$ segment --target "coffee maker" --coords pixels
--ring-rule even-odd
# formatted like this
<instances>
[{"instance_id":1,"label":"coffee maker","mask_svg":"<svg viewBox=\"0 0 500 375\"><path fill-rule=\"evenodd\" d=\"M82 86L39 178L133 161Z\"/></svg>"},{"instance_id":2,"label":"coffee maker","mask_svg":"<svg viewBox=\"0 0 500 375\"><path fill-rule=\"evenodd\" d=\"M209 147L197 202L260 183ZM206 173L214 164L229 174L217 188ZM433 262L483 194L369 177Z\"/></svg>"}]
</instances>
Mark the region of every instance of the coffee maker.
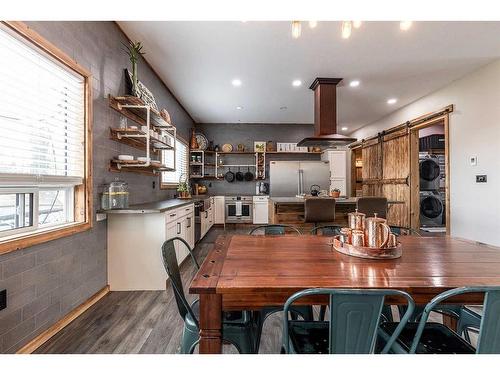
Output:
<instances>
[{"instance_id":1,"label":"coffee maker","mask_svg":"<svg viewBox=\"0 0 500 375\"><path fill-rule=\"evenodd\" d=\"M263 182L257 182L256 185L256 195L267 195L269 192L269 187L267 183Z\"/></svg>"}]
</instances>

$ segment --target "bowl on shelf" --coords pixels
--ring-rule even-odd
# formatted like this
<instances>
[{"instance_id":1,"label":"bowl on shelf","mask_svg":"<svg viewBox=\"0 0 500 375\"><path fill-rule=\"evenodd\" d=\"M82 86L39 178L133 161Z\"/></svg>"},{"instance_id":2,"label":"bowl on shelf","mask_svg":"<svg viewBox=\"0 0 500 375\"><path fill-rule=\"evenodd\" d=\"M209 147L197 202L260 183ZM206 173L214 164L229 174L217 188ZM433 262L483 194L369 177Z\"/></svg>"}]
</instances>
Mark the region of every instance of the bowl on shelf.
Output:
<instances>
[{"instance_id":1,"label":"bowl on shelf","mask_svg":"<svg viewBox=\"0 0 500 375\"><path fill-rule=\"evenodd\" d=\"M135 158L131 155L122 154L117 156L117 159L123 161L133 161L134 159Z\"/></svg>"}]
</instances>

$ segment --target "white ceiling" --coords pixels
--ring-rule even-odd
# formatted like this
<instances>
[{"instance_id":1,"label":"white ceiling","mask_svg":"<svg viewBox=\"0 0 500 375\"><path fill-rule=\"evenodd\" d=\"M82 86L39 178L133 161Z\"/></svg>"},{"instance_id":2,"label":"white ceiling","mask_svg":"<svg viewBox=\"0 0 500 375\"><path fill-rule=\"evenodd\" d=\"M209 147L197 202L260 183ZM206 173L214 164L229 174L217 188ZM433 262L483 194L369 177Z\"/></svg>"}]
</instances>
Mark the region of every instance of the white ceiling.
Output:
<instances>
[{"instance_id":1,"label":"white ceiling","mask_svg":"<svg viewBox=\"0 0 500 375\"><path fill-rule=\"evenodd\" d=\"M319 22L315 29L309 29L307 22L302 22L302 36L298 39L291 38L291 22L138 22L118 22L132 40L143 42L146 58L195 120L201 123L313 123L313 94L308 88L315 77L340 77L345 79L338 88L338 125L350 127L347 133L376 120L403 106L500 57L500 22L416 22L408 32L400 31L398 22L366 22L346 40L340 37L340 22ZM347 85L352 78L362 81L358 88L352 88ZM240 78L243 84L237 89L230 84L233 78ZM303 81L302 87L291 87L295 78ZM399 99L395 105L387 105L386 100L392 97Z\"/></svg>"}]
</instances>

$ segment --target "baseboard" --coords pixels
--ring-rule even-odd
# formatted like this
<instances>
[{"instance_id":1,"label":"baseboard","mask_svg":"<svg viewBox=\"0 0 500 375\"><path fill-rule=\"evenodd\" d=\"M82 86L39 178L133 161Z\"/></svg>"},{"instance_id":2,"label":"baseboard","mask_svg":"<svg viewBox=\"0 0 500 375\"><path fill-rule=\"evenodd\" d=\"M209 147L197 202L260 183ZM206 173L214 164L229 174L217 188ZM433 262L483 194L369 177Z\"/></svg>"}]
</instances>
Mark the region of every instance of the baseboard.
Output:
<instances>
[{"instance_id":1,"label":"baseboard","mask_svg":"<svg viewBox=\"0 0 500 375\"><path fill-rule=\"evenodd\" d=\"M80 305L70 312L49 328L33 339L17 351L17 354L31 354L37 349L65 327L81 315L88 309L96 303L107 294L109 293L110 289L109 285L107 285Z\"/></svg>"}]
</instances>

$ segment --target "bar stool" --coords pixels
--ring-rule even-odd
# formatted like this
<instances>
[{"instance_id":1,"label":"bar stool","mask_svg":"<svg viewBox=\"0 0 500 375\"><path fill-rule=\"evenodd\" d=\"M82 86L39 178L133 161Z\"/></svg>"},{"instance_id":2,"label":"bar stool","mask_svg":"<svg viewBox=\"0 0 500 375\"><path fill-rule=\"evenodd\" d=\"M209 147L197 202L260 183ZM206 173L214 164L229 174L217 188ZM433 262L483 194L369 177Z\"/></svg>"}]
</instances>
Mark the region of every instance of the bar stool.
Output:
<instances>
[{"instance_id":1,"label":"bar stool","mask_svg":"<svg viewBox=\"0 0 500 375\"><path fill-rule=\"evenodd\" d=\"M304 204L304 208L305 212L304 217L304 221L307 223L313 223L315 228L321 223L331 223L335 221L335 198L306 198Z\"/></svg>"},{"instance_id":2,"label":"bar stool","mask_svg":"<svg viewBox=\"0 0 500 375\"><path fill-rule=\"evenodd\" d=\"M387 198L383 197L360 197L357 201L357 206L358 212L366 214L368 216L373 216L374 213L377 213L377 217L387 219L387 213L388 207Z\"/></svg>"}]
</instances>

